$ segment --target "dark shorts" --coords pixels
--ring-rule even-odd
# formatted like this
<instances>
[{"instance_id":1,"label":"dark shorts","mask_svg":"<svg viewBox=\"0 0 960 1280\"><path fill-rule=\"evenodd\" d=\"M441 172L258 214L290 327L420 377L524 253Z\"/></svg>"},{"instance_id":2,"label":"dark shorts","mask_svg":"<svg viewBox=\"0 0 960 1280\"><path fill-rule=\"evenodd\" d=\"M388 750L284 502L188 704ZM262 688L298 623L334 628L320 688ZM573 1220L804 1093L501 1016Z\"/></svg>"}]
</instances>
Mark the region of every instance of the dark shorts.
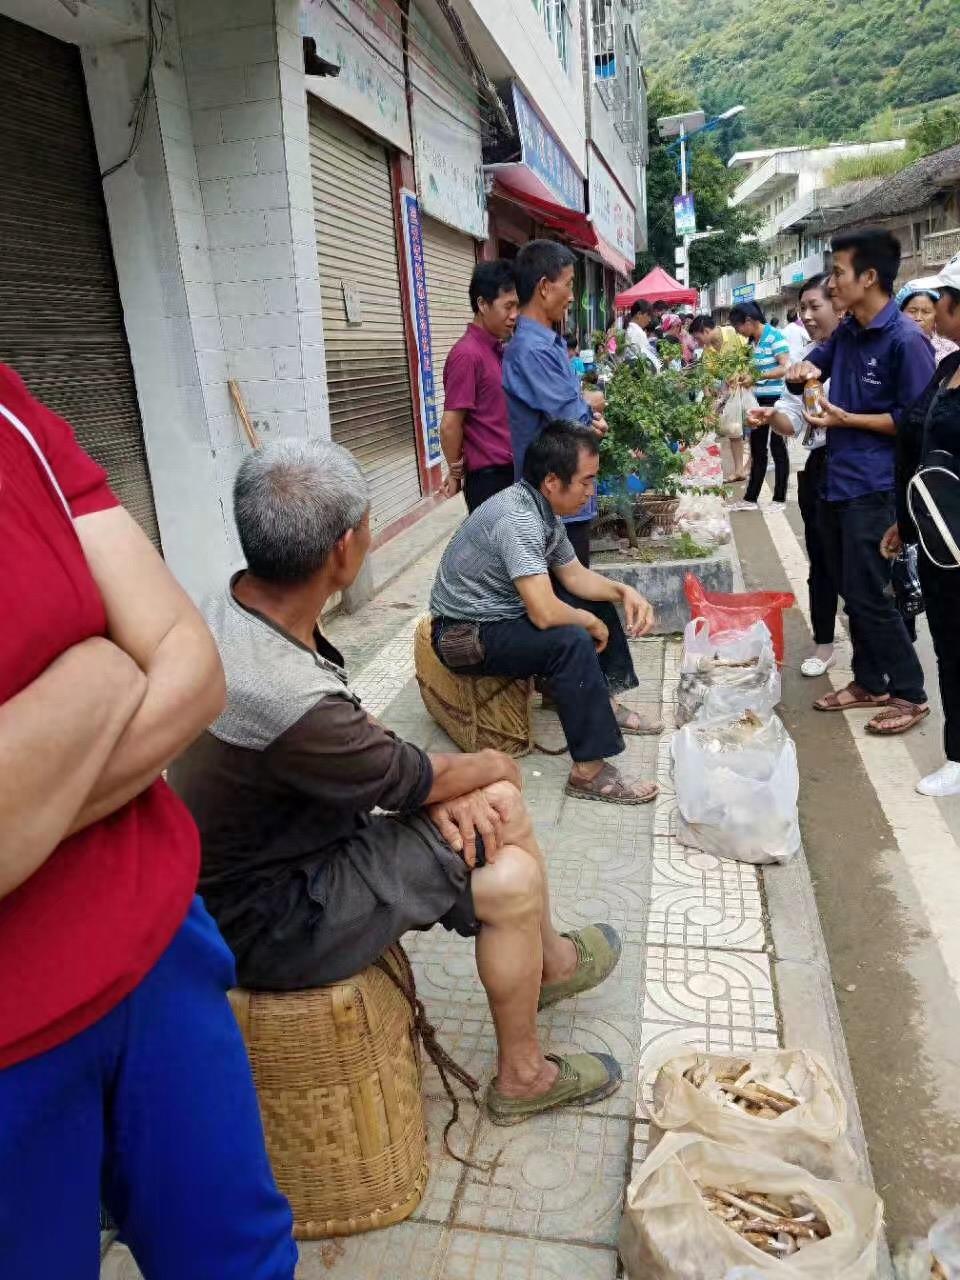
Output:
<instances>
[{"instance_id":1,"label":"dark shorts","mask_svg":"<svg viewBox=\"0 0 960 1280\"><path fill-rule=\"evenodd\" d=\"M475 914L468 867L460 856L450 849L428 818L420 814L407 817L377 816L350 838L293 871L290 876L264 893L257 907L258 928L236 951L239 984L250 989L296 990L339 981L366 968L409 929L429 929L437 923L468 938L481 928Z\"/></svg>"}]
</instances>

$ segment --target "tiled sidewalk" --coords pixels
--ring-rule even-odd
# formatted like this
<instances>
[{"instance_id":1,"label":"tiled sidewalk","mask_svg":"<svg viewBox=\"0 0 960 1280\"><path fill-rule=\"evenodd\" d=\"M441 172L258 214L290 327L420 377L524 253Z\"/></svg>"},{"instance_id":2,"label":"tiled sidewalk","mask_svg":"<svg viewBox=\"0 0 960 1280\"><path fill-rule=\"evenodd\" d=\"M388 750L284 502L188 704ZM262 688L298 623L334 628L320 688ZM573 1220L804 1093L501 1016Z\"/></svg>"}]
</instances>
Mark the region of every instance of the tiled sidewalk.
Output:
<instances>
[{"instance_id":1,"label":"tiled sidewalk","mask_svg":"<svg viewBox=\"0 0 960 1280\"><path fill-rule=\"evenodd\" d=\"M625 1069L620 1093L588 1111L556 1113L508 1130L490 1125L466 1099L451 1135L453 1150L484 1169L468 1167L445 1155L439 1138L450 1108L432 1066L425 1078L432 1170L426 1196L411 1220L392 1229L350 1239L301 1244L301 1280L567 1280L610 1280L618 1274L616 1242L625 1189L635 1160L643 1157L647 1128L637 1100L638 1070L682 1047L747 1048L779 1042L758 875L754 868L683 850L670 835L672 801L668 732L662 739L631 737L620 763L628 777L657 775L663 791L654 805L628 809L573 799L562 794L570 758L533 754L522 761L526 795L549 863L556 921L564 929L606 920L622 932L624 947L620 968L603 987L540 1014L544 1042L550 1050L585 1049L613 1053ZM412 668L412 633L429 589L439 550L426 556L357 615L333 618L325 629L344 653L366 705L396 731L430 750L454 749L423 709ZM469 943L440 929L406 938L421 997L445 1047L462 1065L486 1082L494 1061L494 1034ZM638 707L660 707L669 725L680 649L677 642L652 639L633 645L640 686L629 700ZM538 740L551 747L563 743L557 718L538 712ZM136 1274L112 1269L111 1280Z\"/></svg>"}]
</instances>

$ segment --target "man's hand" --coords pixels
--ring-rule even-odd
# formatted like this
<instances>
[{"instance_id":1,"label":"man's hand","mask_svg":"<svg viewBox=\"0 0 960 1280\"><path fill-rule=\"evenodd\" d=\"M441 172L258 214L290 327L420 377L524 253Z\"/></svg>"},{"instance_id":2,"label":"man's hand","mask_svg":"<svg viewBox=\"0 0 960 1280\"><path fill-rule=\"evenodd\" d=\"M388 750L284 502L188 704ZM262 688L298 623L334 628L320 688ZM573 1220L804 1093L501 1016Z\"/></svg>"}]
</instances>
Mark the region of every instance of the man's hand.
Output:
<instances>
[{"instance_id":1,"label":"man's hand","mask_svg":"<svg viewBox=\"0 0 960 1280\"><path fill-rule=\"evenodd\" d=\"M654 611L649 602L633 588L625 585L622 589L621 599L623 604L626 621L626 633L633 638L637 638L647 635L650 631L654 622Z\"/></svg>"},{"instance_id":2,"label":"man's hand","mask_svg":"<svg viewBox=\"0 0 960 1280\"><path fill-rule=\"evenodd\" d=\"M601 652L606 648L609 638L608 628L597 616L584 610L585 621L584 626L594 642L597 652Z\"/></svg>"},{"instance_id":3,"label":"man's hand","mask_svg":"<svg viewBox=\"0 0 960 1280\"><path fill-rule=\"evenodd\" d=\"M596 414L602 414L605 407L605 395L601 390L595 388L582 390L582 396L584 400Z\"/></svg>"},{"instance_id":4,"label":"man's hand","mask_svg":"<svg viewBox=\"0 0 960 1280\"><path fill-rule=\"evenodd\" d=\"M602 439L608 432L608 425L602 414L594 411L592 427L596 434Z\"/></svg>"},{"instance_id":5,"label":"man's hand","mask_svg":"<svg viewBox=\"0 0 960 1280\"><path fill-rule=\"evenodd\" d=\"M461 478L450 471L444 479L440 491L445 498L452 498L461 492L462 486Z\"/></svg>"},{"instance_id":6,"label":"man's hand","mask_svg":"<svg viewBox=\"0 0 960 1280\"><path fill-rule=\"evenodd\" d=\"M900 534L898 525L894 523L885 532L880 543L880 552L885 559L893 560L899 555L903 548L903 543Z\"/></svg>"},{"instance_id":7,"label":"man's hand","mask_svg":"<svg viewBox=\"0 0 960 1280\"><path fill-rule=\"evenodd\" d=\"M814 415L804 411L803 416L810 425L820 428L838 427L847 425L847 416L845 411L834 405L821 393L818 404L819 411Z\"/></svg>"},{"instance_id":8,"label":"man's hand","mask_svg":"<svg viewBox=\"0 0 960 1280\"><path fill-rule=\"evenodd\" d=\"M769 407L759 407L749 410L746 416L747 424L750 428L762 427L770 424L774 411L773 406Z\"/></svg>"},{"instance_id":9,"label":"man's hand","mask_svg":"<svg viewBox=\"0 0 960 1280\"><path fill-rule=\"evenodd\" d=\"M462 856L468 867L472 869L476 866L476 848L478 836L482 838L486 862L493 863L502 845L503 817L481 789L460 797L427 807L426 813L448 845Z\"/></svg>"},{"instance_id":10,"label":"man's hand","mask_svg":"<svg viewBox=\"0 0 960 1280\"><path fill-rule=\"evenodd\" d=\"M813 380L822 380L822 371L809 361L804 360L787 366L783 373L784 380L791 382L807 382Z\"/></svg>"}]
</instances>

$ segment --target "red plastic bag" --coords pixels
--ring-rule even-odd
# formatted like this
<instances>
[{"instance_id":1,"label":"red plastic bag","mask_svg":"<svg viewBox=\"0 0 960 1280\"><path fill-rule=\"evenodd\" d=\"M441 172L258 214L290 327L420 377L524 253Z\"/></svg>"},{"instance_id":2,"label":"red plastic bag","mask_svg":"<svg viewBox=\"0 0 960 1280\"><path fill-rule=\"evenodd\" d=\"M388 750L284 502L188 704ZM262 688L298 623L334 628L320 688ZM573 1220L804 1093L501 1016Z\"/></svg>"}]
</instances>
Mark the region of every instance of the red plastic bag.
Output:
<instances>
[{"instance_id":1,"label":"red plastic bag","mask_svg":"<svg viewBox=\"0 0 960 1280\"><path fill-rule=\"evenodd\" d=\"M764 622L771 634L778 664L782 666L784 655L783 611L795 604L794 594L787 592L718 593L707 591L695 575L687 573L685 577L685 591L692 618L706 618L712 631L745 631L758 620Z\"/></svg>"}]
</instances>

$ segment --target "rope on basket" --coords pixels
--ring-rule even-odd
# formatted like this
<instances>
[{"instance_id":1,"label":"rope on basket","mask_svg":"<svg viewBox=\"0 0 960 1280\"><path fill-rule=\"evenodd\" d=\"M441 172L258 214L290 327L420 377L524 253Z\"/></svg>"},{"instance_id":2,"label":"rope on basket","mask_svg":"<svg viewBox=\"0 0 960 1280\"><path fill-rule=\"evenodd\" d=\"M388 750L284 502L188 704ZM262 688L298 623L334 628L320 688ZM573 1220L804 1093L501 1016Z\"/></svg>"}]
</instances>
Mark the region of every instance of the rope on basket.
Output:
<instances>
[{"instance_id":1,"label":"rope on basket","mask_svg":"<svg viewBox=\"0 0 960 1280\"><path fill-rule=\"evenodd\" d=\"M458 1064L438 1041L436 1029L427 1019L423 1003L417 995L412 969L404 954L405 966L409 979L409 987L392 968L384 955L373 962L394 984L406 998L413 1014L414 1027L427 1054L436 1067L445 1091L452 1106L452 1114L443 1131L443 1145L449 1156L461 1164L485 1173L492 1169L495 1162L475 1162L454 1153L449 1142L449 1133L460 1117L460 1101L449 1083L448 1072L468 1089L475 1107L481 1109L478 1097L479 1081Z\"/></svg>"}]
</instances>

